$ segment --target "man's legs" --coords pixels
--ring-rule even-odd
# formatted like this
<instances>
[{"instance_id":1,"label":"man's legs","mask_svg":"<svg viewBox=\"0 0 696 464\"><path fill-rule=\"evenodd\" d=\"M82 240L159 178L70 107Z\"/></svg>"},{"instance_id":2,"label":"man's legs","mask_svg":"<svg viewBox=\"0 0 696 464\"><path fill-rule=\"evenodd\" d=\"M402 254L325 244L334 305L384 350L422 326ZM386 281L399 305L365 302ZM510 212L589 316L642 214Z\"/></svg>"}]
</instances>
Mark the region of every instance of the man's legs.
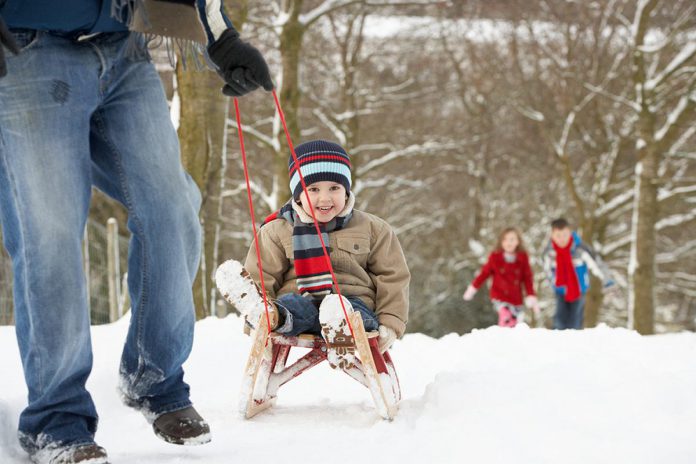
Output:
<instances>
[{"instance_id":1,"label":"man's legs","mask_svg":"<svg viewBox=\"0 0 696 464\"><path fill-rule=\"evenodd\" d=\"M195 318L192 286L198 267L201 243L201 231L198 216L200 197L197 187L182 167L177 135L171 122L166 99L159 77L152 63L145 61L132 61L123 57L125 40L118 35L103 35L89 41L108 69L102 76L103 101L93 115L91 123L91 141L94 182L99 188L125 205L129 214L128 227L132 235L128 259L128 283L132 304L131 320L120 367L121 381L120 388L127 403L140 409L151 419L168 412L184 409L191 405L188 385L184 382L182 365L191 351Z\"/></svg>"},{"instance_id":2,"label":"man's legs","mask_svg":"<svg viewBox=\"0 0 696 464\"><path fill-rule=\"evenodd\" d=\"M81 244L90 201L91 181L89 151L89 118L98 90L95 75L99 62L71 43L51 36L40 34L20 55L8 58L8 75L0 80L0 210L5 245L13 261L16 331L28 392L28 405L19 418L20 443L29 453L63 444L92 443L98 418L93 401L84 387L92 365L89 316L85 278L83 274ZM27 45L27 37L18 37L22 46Z\"/></svg>"}]
</instances>

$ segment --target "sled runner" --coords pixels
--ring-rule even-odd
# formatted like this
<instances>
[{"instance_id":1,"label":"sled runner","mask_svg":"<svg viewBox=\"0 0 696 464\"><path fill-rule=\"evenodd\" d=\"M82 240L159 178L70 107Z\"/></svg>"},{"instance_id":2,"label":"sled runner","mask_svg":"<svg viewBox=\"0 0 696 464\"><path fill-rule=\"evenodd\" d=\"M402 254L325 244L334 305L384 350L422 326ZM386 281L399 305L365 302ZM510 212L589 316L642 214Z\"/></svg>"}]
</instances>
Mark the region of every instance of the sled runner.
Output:
<instances>
[{"instance_id":1,"label":"sled runner","mask_svg":"<svg viewBox=\"0 0 696 464\"><path fill-rule=\"evenodd\" d=\"M248 419L273 406L280 387L328 358L326 344L321 336L305 335L294 337L287 337L277 333L269 333L265 313L252 333L253 342L248 360L244 371L240 401L240 412ZM392 359L388 352L380 353L378 343L377 332L365 332L359 313L353 313L351 317L357 356L354 365L348 368L339 369L369 389L378 413L383 419L392 420L395 416L401 396L399 383ZM301 348L310 349L307 353L292 364L286 365L291 348Z\"/></svg>"}]
</instances>

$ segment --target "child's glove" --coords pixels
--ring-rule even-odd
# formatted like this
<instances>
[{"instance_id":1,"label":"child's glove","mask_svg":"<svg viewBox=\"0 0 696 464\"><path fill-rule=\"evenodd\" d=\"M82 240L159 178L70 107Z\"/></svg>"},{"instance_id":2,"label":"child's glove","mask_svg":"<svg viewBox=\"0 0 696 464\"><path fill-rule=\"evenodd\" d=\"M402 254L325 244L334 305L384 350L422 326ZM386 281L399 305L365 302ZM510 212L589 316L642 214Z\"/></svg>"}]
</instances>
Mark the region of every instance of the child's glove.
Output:
<instances>
[{"instance_id":1,"label":"child's glove","mask_svg":"<svg viewBox=\"0 0 696 464\"><path fill-rule=\"evenodd\" d=\"M0 78L5 76L7 73L7 71L3 46L10 50L14 55L19 54L20 49L15 40L12 34L7 27L1 15L0 17Z\"/></svg>"},{"instance_id":2,"label":"child's glove","mask_svg":"<svg viewBox=\"0 0 696 464\"><path fill-rule=\"evenodd\" d=\"M537 316L541 312L537 297L533 295L528 295L525 299L525 304L529 309L530 307Z\"/></svg>"},{"instance_id":3,"label":"child's glove","mask_svg":"<svg viewBox=\"0 0 696 464\"><path fill-rule=\"evenodd\" d=\"M379 347L380 352L383 353L392 346L395 341L397 337L396 332L391 328L383 325L379 325L378 331L379 335L378 339Z\"/></svg>"},{"instance_id":4,"label":"child's glove","mask_svg":"<svg viewBox=\"0 0 696 464\"><path fill-rule=\"evenodd\" d=\"M463 299L466 301L471 301L478 290L470 284L463 295Z\"/></svg>"},{"instance_id":5,"label":"child's glove","mask_svg":"<svg viewBox=\"0 0 696 464\"><path fill-rule=\"evenodd\" d=\"M245 95L261 86L267 91L271 91L274 87L268 66L260 51L250 44L241 40L239 34L234 28L230 27L212 44L208 48L208 54L213 62L219 67L218 72L226 84L222 90L223 94L234 97Z\"/></svg>"}]
</instances>

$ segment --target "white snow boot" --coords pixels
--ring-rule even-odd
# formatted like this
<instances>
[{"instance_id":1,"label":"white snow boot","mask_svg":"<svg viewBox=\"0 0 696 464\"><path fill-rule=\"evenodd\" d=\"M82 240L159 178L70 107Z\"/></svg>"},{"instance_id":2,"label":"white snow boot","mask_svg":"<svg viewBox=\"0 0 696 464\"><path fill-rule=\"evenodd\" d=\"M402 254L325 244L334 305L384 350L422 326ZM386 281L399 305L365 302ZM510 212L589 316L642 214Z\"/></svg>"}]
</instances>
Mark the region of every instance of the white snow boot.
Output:
<instances>
[{"instance_id":1,"label":"white snow boot","mask_svg":"<svg viewBox=\"0 0 696 464\"><path fill-rule=\"evenodd\" d=\"M332 368L349 369L355 364L355 341L343 311L344 306L348 317L354 312L351 303L344 297L333 294L325 296L319 308L319 318L322 329L322 334L327 346L327 360ZM343 300L343 307L341 304L341 297Z\"/></svg>"},{"instance_id":2,"label":"white snow boot","mask_svg":"<svg viewBox=\"0 0 696 464\"><path fill-rule=\"evenodd\" d=\"M260 319L265 312L266 308L261 290L241 263L235 260L228 260L221 264L218 268L215 274L215 282L220 292L227 302L233 305L244 316L250 325L256 328ZM278 311L274 303L267 299L271 331L277 327L279 316Z\"/></svg>"}]
</instances>

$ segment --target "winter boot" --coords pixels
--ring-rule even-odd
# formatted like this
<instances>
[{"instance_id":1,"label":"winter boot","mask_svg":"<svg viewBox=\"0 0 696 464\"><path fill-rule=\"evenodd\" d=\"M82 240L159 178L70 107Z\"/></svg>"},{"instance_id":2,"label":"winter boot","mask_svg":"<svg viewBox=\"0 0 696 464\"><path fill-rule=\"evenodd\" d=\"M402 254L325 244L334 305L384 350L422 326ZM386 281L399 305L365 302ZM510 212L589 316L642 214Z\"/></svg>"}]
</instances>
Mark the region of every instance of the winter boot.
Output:
<instances>
[{"instance_id":1,"label":"winter boot","mask_svg":"<svg viewBox=\"0 0 696 464\"><path fill-rule=\"evenodd\" d=\"M500 307L498 312L499 318L498 325L504 327L515 327L517 323L517 316L506 306L504 305Z\"/></svg>"},{"instance_id":2,"label":"winter boot","mask_svg":"<svg viewBox=\"0 0 696 464\"><path fill-rule=\"evenodd\" d=\"M106 451L101 447L93 443L72 446L68 446L49 449L41 449L31 456L31 460L36 464L108 464L108 459Z\"/></svg>"},{"instance_id":3,"label":"winter boot","mask_svg":"<svg viewBox=\"0 0 696 464\"><path fill-rule=\"evenodd\" d=\"M184 445L201 445L211 441L211 436L209 426L206 421L202 418L192 406L187 408L163 414L156 419L153 423L153 429L156 435L165 441L173 444Z\"/></svg>"},{"instance_id":4,"label":"winter boot","mask_svg":"<svg viewBox=\"0 0 696 464\"><path fill-rule=\"evenodd\" d=\"M264 302L263 294L246 269L238 261L232 260L228 260L219 266L216 272L215 277L216 285L226 301L236 307L245 317L247 322L255 328L258 326L258 322L266 310L266 306ZM270 319L271 331L278 326L279 314L275 305L267 297L269 319Z\"/></svg>"},{"instance_id":5,"label":"winter boot","mask_svg":"<svg viewBox=\"0 0 696 464\"><path fill-rule=\"evenodd\" d=\"M327 360L332 368L349 369L354 366L355 358L355 341L343 311L344 306L348 317L354 312L351 304L346 298L331 294L325 297L322 302L319 309L319 319L322 330L322 334L327 346ZM340 298L344 298L342 307Z\"/></svg>"}]
</instances>

